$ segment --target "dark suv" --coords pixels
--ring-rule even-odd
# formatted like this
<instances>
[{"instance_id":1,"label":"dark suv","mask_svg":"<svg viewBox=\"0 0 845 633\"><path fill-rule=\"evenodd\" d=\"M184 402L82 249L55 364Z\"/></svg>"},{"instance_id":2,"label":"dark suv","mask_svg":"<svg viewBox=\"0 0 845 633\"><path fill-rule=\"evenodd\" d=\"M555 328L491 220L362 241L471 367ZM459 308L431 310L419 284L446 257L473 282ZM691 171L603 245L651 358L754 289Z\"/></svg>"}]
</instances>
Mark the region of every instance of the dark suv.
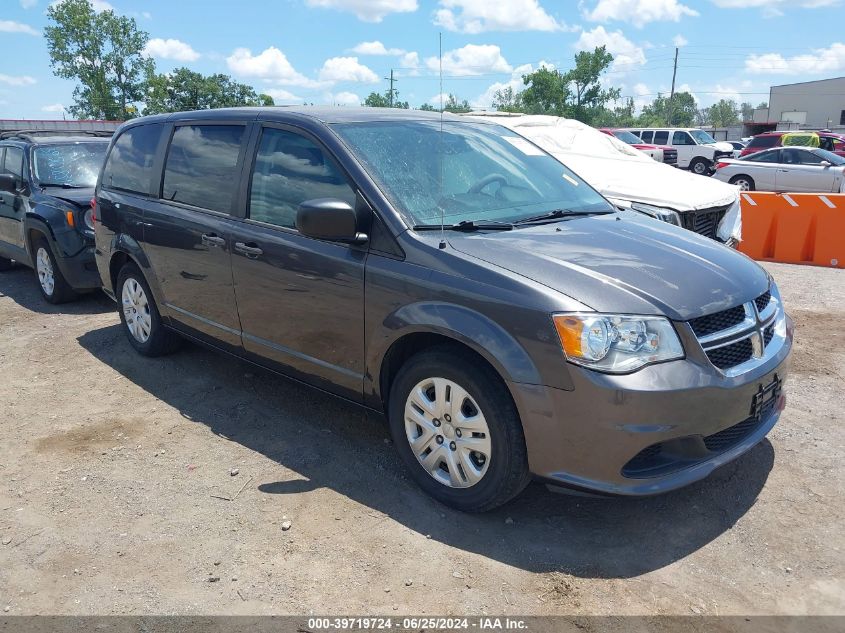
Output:
<instances>
[{"instance_id":1,"label":"dark suv","mask_svg":"<svg viewBox=\"0 0 845 633\"><path fill-rule=\"evenodd\" d=\"M173 351L182 337L188 337L386 415L396 447L416 482L440 501L465 510L489 510L516 495L534 475L546 481L606 493L645 495L670 490L697 480L751 448L773 427L784 404L783 387L793 331L772 278L752 260L714 241L632 211L618 211L575 174L531 142L493 123L394 109L263 108L194 112L143 118L124 125L115 136L95 194L96 258L106 292L115 298L129 342L140 353L153 356Z\"/></svg>"},{"instance_id":2,"label":"dark suv","mask_svg":"<svg viewBox=\"0 0 845 633\"><path fill-rule=\"evenodd\" d=\"M75 298L79 292L98 289L101 285L94 260L94 237L90 203L94 192L94 186L108 147L108 139L89 136L43 135L33 133L6 134L0 142L0 271L11 269L13 260L34 268L43 298L52 303L61 303Z\"/></svg>"}]
</instances>

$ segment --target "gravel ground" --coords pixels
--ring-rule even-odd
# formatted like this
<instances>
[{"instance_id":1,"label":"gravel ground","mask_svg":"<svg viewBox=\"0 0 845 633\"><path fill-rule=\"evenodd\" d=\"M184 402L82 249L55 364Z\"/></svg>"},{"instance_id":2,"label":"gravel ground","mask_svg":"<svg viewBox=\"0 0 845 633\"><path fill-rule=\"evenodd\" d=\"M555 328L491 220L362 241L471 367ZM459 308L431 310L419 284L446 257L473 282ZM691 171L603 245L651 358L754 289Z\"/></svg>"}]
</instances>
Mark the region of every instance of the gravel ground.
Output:
<instances>
[{"instance_id":1,"label":"gravel ground","mask_svg":"<svg viewBox=\"0 0 845 633\"><path fill-rule=\"evenodd\" d=\"M30 271L21 268L0 275L0 607L10 614L537 614L845 614L842 391L845 362L845 271L769 264L797 326L787 409L767 440L705 481L678 492L649 499L597 499L555 494L536 483L509 505L483 516L463 515L434 503L405 478L382 421L257 368L192 345L166 359L142 359L126 343L112 303L98 294L58 308L41 302Z\"/></svg>"}]
</instances>

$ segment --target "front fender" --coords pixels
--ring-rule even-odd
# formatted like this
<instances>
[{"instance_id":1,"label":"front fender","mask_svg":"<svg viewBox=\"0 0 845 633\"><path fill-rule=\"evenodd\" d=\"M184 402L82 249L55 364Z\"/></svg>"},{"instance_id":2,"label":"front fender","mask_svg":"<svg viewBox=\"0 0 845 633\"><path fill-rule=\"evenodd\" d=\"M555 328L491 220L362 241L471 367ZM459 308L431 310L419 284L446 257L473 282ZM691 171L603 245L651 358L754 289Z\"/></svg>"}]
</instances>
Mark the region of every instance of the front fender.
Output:
<instances>
[{"instance_id":1,"label":"front fender","mask_svg":"<svg viewBox=\"0 0 845 633\"><path fill-rule=\"evenodd\" d=\"M45 204L38 204L28 211L24 219L25 242L27 250L31 252L31 244L29 238L30 230L36 230L43 234L52 244L56 255L62 257L73 257L79 254L90 242L86 243L84 236L72 226L68 225L64 210Z\"/></svg>"}]
</instances>

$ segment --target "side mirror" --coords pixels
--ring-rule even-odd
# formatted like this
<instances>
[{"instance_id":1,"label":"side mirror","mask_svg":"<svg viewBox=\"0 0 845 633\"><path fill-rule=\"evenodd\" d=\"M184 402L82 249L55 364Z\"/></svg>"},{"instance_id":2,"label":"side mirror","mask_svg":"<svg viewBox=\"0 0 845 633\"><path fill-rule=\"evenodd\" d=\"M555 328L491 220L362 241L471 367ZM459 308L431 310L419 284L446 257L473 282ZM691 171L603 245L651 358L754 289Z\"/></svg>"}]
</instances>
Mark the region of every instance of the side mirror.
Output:
<instances>
[{"instance_id":1,"label":"side mirror","mask_svg":"<svg viewBox=\"0 0 845 633\"><path fill-rule=\"evenodd\" d=\"M358 218L354 209L346 202L338 199L328 198L322 198L305 201L299 205L296 220L296 228L304 235L318 239L357 244L365 243L368 238L367 234L358 232Z\"/></svg>"},{"instance_id":2,"label":"side mirror","mask_svg":"<svg viewBox=\"0 0 845 633\"><path fill-rule=\"evenodd\" d=\"M829 167L833 164L826 160L822 160L819 164L824 167Z\"/></svg>"},{"instance_id":3,"label":"side mirror","mask_svg":"<svg viewBox=\"0 0 845 633\"><path fill-rule=\"evenodd\" d=\"M0 174L0 191L10 193L17 193L17 180L14 175L8 174Z\"/></svg>"}]
</instances>

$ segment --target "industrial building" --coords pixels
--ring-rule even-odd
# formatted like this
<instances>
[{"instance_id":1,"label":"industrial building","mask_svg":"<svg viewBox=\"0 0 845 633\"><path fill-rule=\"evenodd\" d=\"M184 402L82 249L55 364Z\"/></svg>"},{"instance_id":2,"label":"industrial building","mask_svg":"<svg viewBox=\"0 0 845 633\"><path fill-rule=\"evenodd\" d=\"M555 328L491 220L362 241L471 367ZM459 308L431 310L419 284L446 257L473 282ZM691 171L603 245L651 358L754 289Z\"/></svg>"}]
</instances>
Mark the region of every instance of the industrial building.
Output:
<instances>
[{"instance_id":1,"label":"industrial building","mask_svg":"<svg viewBox=\"0 0 845 633\"><path fill-rule=\"evenodd\" d=\"M845 77L780 85L771 87L767 108L760 108L754 111L753 121L744 121L744 135L751 135L773 130L816 130L827 129L839 132L845 132Z\"/></svg>"}]
</instances>

